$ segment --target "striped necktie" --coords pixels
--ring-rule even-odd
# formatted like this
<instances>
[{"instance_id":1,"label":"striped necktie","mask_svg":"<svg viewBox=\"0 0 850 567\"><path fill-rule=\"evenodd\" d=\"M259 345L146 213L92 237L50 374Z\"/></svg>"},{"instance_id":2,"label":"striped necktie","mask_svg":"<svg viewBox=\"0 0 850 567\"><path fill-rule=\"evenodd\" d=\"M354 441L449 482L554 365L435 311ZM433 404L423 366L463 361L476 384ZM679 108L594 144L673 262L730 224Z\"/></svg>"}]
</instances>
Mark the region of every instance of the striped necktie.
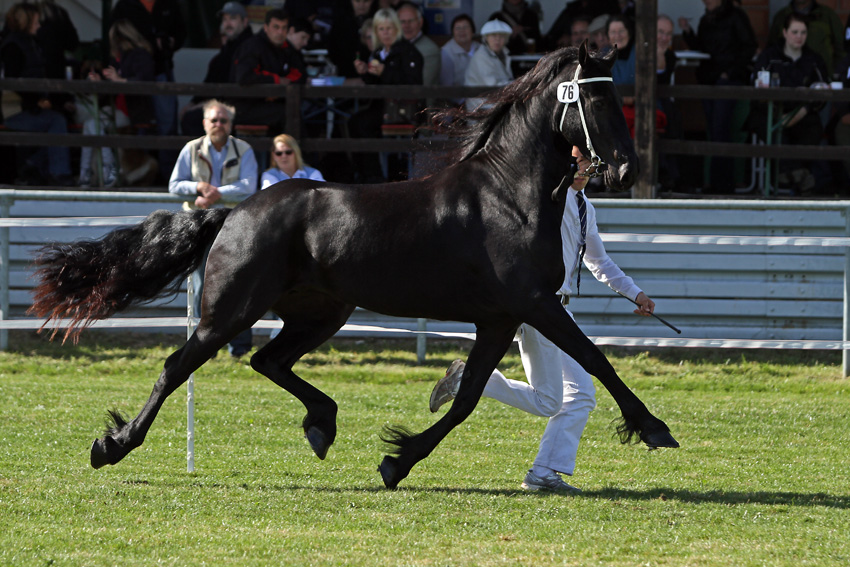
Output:
<instances>
[{"instance_id":1,"label":"striped necktie","mask_svg":"<svg viewBox=\"0 0 850 567\"><path fill-rule=\"evenodd\" d=\"M586 248L587 218L587 213L586 202L582 191L578 191L576 194L580 226L580 240L579 257L577 273L576 288L576 295L580 297L580 289L581 269Z\"/></svg>"}]
</instances>

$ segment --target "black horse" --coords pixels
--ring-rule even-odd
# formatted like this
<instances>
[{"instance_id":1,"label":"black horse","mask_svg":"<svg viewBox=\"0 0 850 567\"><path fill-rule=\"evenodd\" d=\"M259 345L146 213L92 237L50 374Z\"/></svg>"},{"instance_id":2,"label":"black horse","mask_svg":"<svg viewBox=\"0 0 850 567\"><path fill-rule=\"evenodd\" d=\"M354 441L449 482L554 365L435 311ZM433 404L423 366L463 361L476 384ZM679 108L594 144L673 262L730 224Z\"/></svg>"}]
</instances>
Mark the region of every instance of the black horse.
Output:
<instances>
[{"instance_id":1,"label":"black horse","mask_svg":"<svg viewBox=\"0 0 850 567\"><path fill-rule=\"evenodd\" d=\"M283 182L257 194L233 208L179 212L156 211L138 226L115 230L99 240L44 247L36 261L39 280L31 313L45 318L72 318L72 337L93 320L105 318L126 307L170 293L196 268L210 243L200 324L184 346L169 356L146 404L134 419L126 421L113 411L114 426L92 444L91 463L94 468L116 463L142 443L164 400L232 338L271 310L285 322L281 333L251 357L251 366L299 399L307 410L302 426L313 451L323 459L336 436L337 403L291 370L298 359L336 334L356 306L387 315L473 322L477 331L459 392L450 410L435 424L418 435L396 426L385 430L384 439L395 446L378 468L386 486L393 488L474 410L489 375L508 349L521 322L531 324L600 380L620 407L623 419L617 431L623 444L638 438L651 447L678 447L665 424L652 415L560 305L556 293L564 277L559 227L565 203L552 191L572 175L571 147L592 144L607 166L606 184L621 189L635 181L637 158L612 82L587 82L580 87L583 118L574 103L566 111L556 92L560 83L582 78L609 76L615 55L593 57L585 46L560 50L542 59L532 71L490 97L463 140L454 163L429 178L391 184L352 186L301 180Z\"/></svg>"}]
</instances>

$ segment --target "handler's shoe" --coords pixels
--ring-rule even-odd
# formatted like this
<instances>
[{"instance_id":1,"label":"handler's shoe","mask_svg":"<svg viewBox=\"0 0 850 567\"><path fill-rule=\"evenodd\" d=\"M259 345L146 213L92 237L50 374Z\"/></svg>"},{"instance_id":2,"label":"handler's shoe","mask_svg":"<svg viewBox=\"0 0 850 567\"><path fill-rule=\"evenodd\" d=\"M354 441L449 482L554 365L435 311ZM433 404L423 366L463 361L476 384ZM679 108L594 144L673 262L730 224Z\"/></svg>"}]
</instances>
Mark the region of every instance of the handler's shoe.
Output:
<instances>
[{"instance_id":1,"label":"handler's shoe","mask_svg":"<svg viewBox=\"0 0 850 567\"><path fill-rule=\"evenodd\" d=\"M461 378L466 364L460 359L456 359L449 367L446 372L445 376L438 381L433 390L430 397L429 406L431 412L436 412L443 405L456 397L461 382Z\"/></svg>"},{"instance_id":2,"label":"handler's shoe","mask_svg":"<svg viewBox=\"0 0 850 567\"><path fill-rule=\"evenodd\" d=\"M521 488L528 491L544 490L568 494L578 494L582 492L579 488L573 486L563 481L559 474L553 472L544 477L539 477L529 470L522 483Z\"/></svg>"}]
</instances>

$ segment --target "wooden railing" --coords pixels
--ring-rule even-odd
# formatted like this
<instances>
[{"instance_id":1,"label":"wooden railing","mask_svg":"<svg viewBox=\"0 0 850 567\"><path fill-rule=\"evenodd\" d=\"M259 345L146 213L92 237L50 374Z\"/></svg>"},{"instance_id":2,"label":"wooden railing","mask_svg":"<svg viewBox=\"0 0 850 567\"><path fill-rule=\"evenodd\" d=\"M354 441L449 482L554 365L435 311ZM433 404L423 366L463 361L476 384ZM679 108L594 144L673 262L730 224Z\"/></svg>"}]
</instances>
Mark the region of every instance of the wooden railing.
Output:
<instances>
[{"instance_id":1,"label":"wooden railing","mask_svg":"<svg viewBox=\"0 0 850 567\"><path fill-rule=\"evenodd\" d=\"M363 86L257 85L247 87L230 84L131 82L123 83L42 79L0 79L0 89L12 91L82 94L183 95L225 98L286 98L286 132L298 138L305 152L348 152L415 151L443 149L452 145L451 141L426 137L407 140L395 139L305 138L300 109L302 99L371 99L384 98L445 100L479 95L492 89L485 87ZM711 155L733 157L761 157L773 159L804 159L837 160L847 159L848 149L843 147L787 145L759 145L661 139L656 141L659 153L686 155ZM656 95L678 99L733 99L737 100L850 102L850 90L822 90L780 87L767 89L750 87L692 86L658 86ZM191 137L150 135L142 136L114 134L95 136L76 134L61 135L23 132L0 131L0 145L15 146L44 146L136 148L145 149L180 149ZM271 137L246 137L257 151L267 151L271 146ZM623 96L637 95L639 105L649 103L654 106L654 101L643 101L633 86L619 86L619 91ZM654 162L644 165L654 171Z\"/></svg>"}]
</instances>

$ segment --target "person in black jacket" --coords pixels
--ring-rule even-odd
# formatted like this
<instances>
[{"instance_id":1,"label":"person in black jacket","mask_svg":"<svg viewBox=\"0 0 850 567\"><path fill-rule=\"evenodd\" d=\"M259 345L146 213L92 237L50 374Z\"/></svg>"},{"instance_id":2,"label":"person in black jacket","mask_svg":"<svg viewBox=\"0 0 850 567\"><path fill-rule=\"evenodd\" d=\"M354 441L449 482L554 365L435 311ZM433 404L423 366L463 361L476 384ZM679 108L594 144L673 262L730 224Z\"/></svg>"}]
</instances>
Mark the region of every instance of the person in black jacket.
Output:
<instances>
[{"instance_id":1,"label":"person in black jacket","mask_svg":"<svg viewBox=\"0 0 850 567\"><path fill-rule=\"evenodd\" d=\"M118 19L111 25L109 32L110 47L113 62L100 73L93 71L89 73L88 79L94 81L105 80L120 83L130 81L154 81L155 71L152 47L130 21ZM83 124L83 135L102 135L107 124L111 123L116 129L120 129L137 125L149 124L155 120L155 111L151 95L117 95L114 106L101 107L99 121L89 117ZM111 188L118 182L119 167L111 148L100 149L103 174L102 179L104 187ZM92 160L92 147L83 147L81 151L79 185L85 187L91 186L95 179Z\"/></svg>"},{"instance_id":2,"label":"person in black jacket","mask_svg":"<svg viewBox=\"0 0 850 567\"><path fill-rule=\"evenodd\" d=\"M109 25L120 19L129 20L152 46L155 66L155 78L157 82L174 82L173 54L182 47L187 35L185 22L177 0L151 0L147 2L140 0L118 0L111 13ZM178 128L178 103L176 95L159 95L152 97L156 114L156 132L161 135L176 135ZM177 158L177 152L173 150L162 150L158 152L161 176L167 179Z\"/></svg>"},{"instance_id":3,"label":"person in black jacket","mask_svg":"<svg viewBox=\"0 0 850 567\"><path fill-rule=\"evenodd\" d=\"M222 46L219 51L209 62L206 75L202 82L212 84L231 83L233 68L233 61L240 46L253 35L245 7L237 2L227 2L217 14L221 19L220 30ZM203 118L203 106L211 97L198 95L192 98L189 104L182 109L180 115L181 132L185 135L199 137L205 134L202 126ZM221 97L215 97L219 100L224 102Z\"/></svg>"},{"instance_id":4,"label":"person in black jacket","mask_svg":"<svg viewBox=\"0 0 850 567\"><path fill-rule=\"evenodd\" d=\"M292 83L305 83L307 79L306 70L303 66L303 58L298 57L293 48L288 44L286 37L289 30L289 15L282 9L271 9L266 14L263 29L243 43L238 50L234 60L232 82L245 86L264 84L286 85ZM285 126L285 96L271 100L253 98L236 101L238 124L259 124L268 126L272 130L283 130Z\"/></svg>"},{"instance_id":5,"label":"person in black jacket","mask_svg":"<svg viewBox=\"0 0 850 567\"><path fill-rule=\"evenodd\" d=\"M37 34L36 38L42 49L45 61L45 76L49 78L66 79L66 67L71 66L71 62L66 60L65 52L73 52L80 44L77 31L66 10L56 4L54 0L41 0L38 4L41 16L41 26ZM68 93L51 93L50 98L53 108L65 115L67 120L71 118L75 110L73 96Z\"/></svg>"},{"instance_id":6,"label":"person in black jacket","mask_svg":"<svg viewBox=\"0 0 850 567\"><path fill-rule=\"evenodd\" d=\"M699 83L705 85L748 85L750 78L750 64L758 46L752 26L746 13L734 5L732 0L703 0L707 10L701 18L696 34L685 17L678 20L683 33L683 37L689 48L708 53L711 59L701 61L696 73ZM736 101L724 99L709 99L703 101L706 117L709 140L717 142L732 142L732 122ZM731 158L712 158L710 187L718 193L730 193L734 191L734 170Z\"/></svg>"},{"instance_id":7,"label":"person in black jacket","mask_svg":"<svg viewBox=\"0 0 850 567\"><path fill-rule=\"evenodd\" d=\"M36 5L21 3L11 7L6 15L6 36L0 45L0 57L2 61L4 76L8 78L45 78L45 62L36 35L40 26L40 14ZM47 183L53 185L70 186L74 184L70 168L70 153L67 147L50 146L37 148L27 156L19 159L22 164L16 184L37 185ZM67 134L67 122L63 115L54 110L46 93L20 92L21 111L5 119L5 125L12 130L58 134ZM43 171L48 173L47 180L43 176Z\"/></svg>"},{"instance_id":8,"label":"person in black jacket","mask_svg":"<svg viewBox=\"0 0 850 567\"><path fill-rule=\"evenodd\" d=\"M349 78L356 78L360 76L354 66L355 60L367 60L369 55L360 40L360 29L370 17L372 0L337 0L334 9L333 26L328 38L328 57L337 70L335 74Z\"/></svg>"},{"instance_id":9,"label":"person in black jacket","mask_svg":"<svg viewBox=\"0 0 850 567\"><path fill-rule=\"evenodd\" d=\"M418 49L403 37L400 21L394 9L380 9L373 18L372 33L375 48L368 61L355 60L355 69L366 84L398 85L422 85L424 60ZM386 123L399 123L404 121L410 125L415 119L411 111L416 105L398 101L387 101L373 98L368 107L351 116L349 120L349 131L352 138L377 138L381 136L381 124ZM377 154L364 154L362 159L358 160L358 182L375 182L384 180Z\"/></svg>"},{"instance_id":10,"label":"person in black jacket","mask_svg":"<svg viewBox=\"0 0 850 567\"><path fill-rule=\"evenodd\" d=\"M559 15L544 38L545 46L548 50L553 50L559 47L558 42L561 36L571 36L571 27L574 20L580 17L587 18L590 22L596 17L605 14L614 14L619 12L619 6L617 0L574 0L569 2Z\"/></svg>"},{"instance_id":11,"label":"person in black jacket","mask_svg":"<svg viewBox=\"0 0 850 567\"><path fill-rule=\"evenodd\" d=\"M825 61L820 55L806 46L807 32L807 22L805 16L792 12L786 16L782 29L783 43L768 46L761 52L755 63L755 70L766 70L778 75L780 87L811 87L817 83L823 84L828 75ZM747 122L749 128L763 139L768 127L781 127L774 137L781 133L782 144L805 145L818 145L823 137L824 129L818 112L824 107L824 102L783 103L776 106L772 124L768 124L767 107L765 103L755 104ZM780 164L780 173L777 180L781 186L788 186L801 193L812 191L816 182L814 175L797 160L782 160Z\"/></svg>"}]
</instances>

